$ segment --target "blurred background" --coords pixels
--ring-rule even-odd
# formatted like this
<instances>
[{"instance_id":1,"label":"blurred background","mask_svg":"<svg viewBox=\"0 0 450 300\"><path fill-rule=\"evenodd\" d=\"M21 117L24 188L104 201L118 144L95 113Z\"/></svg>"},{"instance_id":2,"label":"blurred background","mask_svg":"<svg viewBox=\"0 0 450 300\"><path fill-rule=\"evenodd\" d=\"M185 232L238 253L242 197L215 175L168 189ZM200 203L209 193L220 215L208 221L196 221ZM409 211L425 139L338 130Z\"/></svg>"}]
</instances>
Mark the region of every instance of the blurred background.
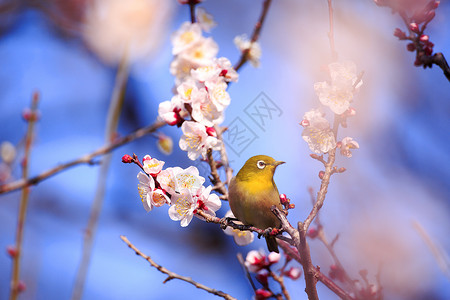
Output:
<instances>
[{"instance_id":1,"label":"blurred background","mask_svg":"<svg viewBox=\"0 0 450 300\"><path fill-rule=\"evenodd\" d=\"M335 41L340 60L352 60L364 74L363 84L353 103L357 113L339 133L339 137L351 136L360 143L352 158L338 157L336 165L348 169L345 173L333 176L321 217L328 238L341 234L335 249L347 271L356 279L360 269L367 269L372 282L380 265L382 285L386 299L450 299L449 264L433 253L413 225L419 223L440 253L450 253L450 84L439 68L425 69L413 67L414 54L406 51L406 44L393 36L395 27L403 28L399 18L370 1L334 0ZM175 1L137 0L69 0L63 1L1 0L0 5L0 142L10 142L18 150L10 171L3 162L0 169L2 183L19 179L26 123L22 118L22 111L29 106L34 90L41 93L40 115L30 161L30 175L36 175L56 165L94 151L104 144L106 118L124 38L139 41L130 53L131 66L118 133L124 135L154 122L159 102L171 99L174 80L168 69L172 59L170 34L189 18L188 8ZM207 166L191 161L177 146L182 130L167 126L159 130L174 140L173 154L166 155L158 151L156 137L146 136L114 151L105 196L84 293L84 299L209 299L213 296L175 279L163 285L165 277L132 252L118 237L124 234L141 250L172 271L192 278L206 285L226 292L239 299L252 299L252 290L236 258L236 253L265 248L265 242L257 239L250 246L240 247L218 227L195 219L186 229L169 219L166 206L146 213L139 198L137 187L137 166L121 164L122 154L150 155L166 162L166 167L196 165L206 176ZM262 50L261 66L255 70L249 63L241 69L239 81L230 86L231 101L223 125L244 124L253 134L245 148L230 144L228 151L235 172L253 155L266 154L288 163L277 169L275 177L280 192L287 194L296 207L287 217L294 224L307 216L311 207L308 188L319 189L321 164L309 157L310 150L301 137L302 127L298 124L307 110L320 106L313 88L314 82L326 80L324 68L331 60L328 38L328 1L273 1L260 38ZM25 230L21 277L27 286L20 299L70 299L81 255L83 237L98 179L99 166L80 165L32 186ZM219 23L210 34L220 47L219 54L236 63L240 54L233 44L235 35L251 33L260 13L262 1L248 0L207 1L201 4ZM12 263L5 249L14 243L20 191L0 195L0 299L8 299ZM427 30L436 51L450 57L450 4L443 0ZM333 259L319 241L311 240L312 262L327 274ZM263 97L277 111L261 124L246 112ZM306 299L303 277L296 281L286 280L293 299ZM318 283L320 299L337 299L335 295ZM229 204L224 203L217 216L225 216Z\"/></svg>"}]
</instances>

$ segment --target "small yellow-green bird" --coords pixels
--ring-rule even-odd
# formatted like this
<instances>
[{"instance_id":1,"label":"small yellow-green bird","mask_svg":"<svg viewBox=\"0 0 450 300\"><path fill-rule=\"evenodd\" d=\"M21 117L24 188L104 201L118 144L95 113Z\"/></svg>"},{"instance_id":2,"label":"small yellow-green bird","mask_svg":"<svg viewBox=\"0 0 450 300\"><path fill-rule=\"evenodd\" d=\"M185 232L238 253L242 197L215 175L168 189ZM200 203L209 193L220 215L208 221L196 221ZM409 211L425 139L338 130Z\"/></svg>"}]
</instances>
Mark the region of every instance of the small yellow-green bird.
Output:
<instances>
[{"instance_id":1,"label":"small yellow-green bird","mask_svg":"<svg viewBox=\"0 0 450 300\"><path fill-rule=\"evenodd\" d=\"M277 166L284 163L283 161L277 161L270 156L262 155L256 155L247 160L236 176L232 178L230 182L228 198L231 210L237 219L247 225L251 225L264 230L269 227L275 228L279 228L281 224L278 218L272 213L271 208L274 205L282 209L278 190L273 179L274 173ZM275 237L266 237L267 246L270 251L279 252L277 243Z\"/></svg>"}]
</instances>

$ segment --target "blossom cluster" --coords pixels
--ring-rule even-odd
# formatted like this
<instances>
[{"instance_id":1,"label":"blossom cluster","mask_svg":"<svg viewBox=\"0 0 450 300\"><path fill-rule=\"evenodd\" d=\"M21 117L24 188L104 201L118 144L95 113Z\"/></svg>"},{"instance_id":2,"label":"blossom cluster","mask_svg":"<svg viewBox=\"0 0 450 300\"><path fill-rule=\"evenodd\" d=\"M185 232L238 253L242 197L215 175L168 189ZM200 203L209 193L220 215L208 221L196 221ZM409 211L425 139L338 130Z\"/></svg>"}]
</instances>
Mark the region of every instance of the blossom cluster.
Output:
<instances>
[{"instance_id":1,"label":"blossom cluster","mask_svg":"<svg viewBox=\"0 0 450 300\"><path fill-rule=\"evenodd\" d=\"M335 115L343 121L348 117L355 115L355 110L350 106L353 99L354 95L362 84L362 80L356 75L356 65L352 62L346 61L344 62L335 62L328 65L328 69L330 77L330 81L318 82L314 84L315 91L320 101L324 106L329 108ZM304 128L302 135L303 139L307 142L311 151L318 154L324 154L337 147L341 148L341 154L348 157L352 156L350 149L354 149L359 148L358 143L348 136L337 143L335 133L329 122L325 117L325 113L318 109L314 109L304 114L301 124Z\"/></svg>"},{"instance_id":2,"label":"blossom cluster","mask_svg":"<svg viewBox=\"0 0 450 300\"><path fill-rule=\"evenodd\" d=\"M146 211L150 211L155 207L160 207L166 204L170 205L169 212L170 218L175 221L180 221L182 227L188 226L194 215L200 218L196 213L200 210L211 216L215 216L215 212L221 207L221 201L217 195L211 193L212 186L204 187L205 178L201 177L197 168L193 166L183 169L179 167L170 167L163 170L164 162L146 155L143 159L141 166L144 172L139 172L137 176L139 182L138 187L139 193L144 207ZM130 156L124 156L122 160L127 163L132 162Z\"/></svg>"},{"instance_id":3,"label":"blossom cluster","mask_svg":"<svg viewBox=\"0 0 450 300\"><path fill-rule=\"evenodd\" d=\"M198 22L194 23L186 22L172 35L172 53L174 57L170 67L171 74L175 76L175 94L170 101L160 103L158 112L160 118L170 125L182 126L183 135L178 143L181 149L188 152L188 157L193 161L200 156L205 157L208 149L221 150L222 144L217 138L214 126L224 122L224 112L231 100L227 91L228 83L238 79L238 75L227 58L223 57L217 58L218 46L212 38L203 36L202 30L208 30L215 24L211 17L205 12L200 10L198 16ZM183 117L188 115L192 118L186 122Z\"/></svg>"},{"instance_id":4,"label":"blossom cluster","mask_svg":"<svg viewBox=\"0 0 450 300\"><path fill-rule=\"evenodd\" d=\"M423 57L430 57L433 53L434 44L430 40L429 36L424 33L426 27L430 21L434 19L435 15L435 11L439 5L441 1L430 0L432 1L417 1L411 5L400 5L394 2L384 0L386 1L376 1L379 6L387 6L392 7L393 11L397 11L404 21L407 26L407 30L409 34L399 28L395 28L394 35L400 40L408 40L411 42L406 45L408 51L416 52L415 66L431 67L431 62L424 63Z\"/></svg>"},{"instance_id":5,"label":"blossom cluster","mask_svg":"<svg viewBox=\"0 0 450 300\"><path fill-rule=\"evenodd\" d=\"M262 288L255 290L255 299L267 299L275 296L269 287L269 277L274 276L274 274L270 267L280 261L281 255L278 253L272 252L267 255L262 251L251 250L246 256L245 265L249 272L255 273L257 281L262 284ZM288 269L285 268L291 259L286 255L286 260L284 265L279 270L279 276L285 276L293 280L298 279L301 275L301 269L296 267L292 267Z\"/></svg>"}]
</instances>

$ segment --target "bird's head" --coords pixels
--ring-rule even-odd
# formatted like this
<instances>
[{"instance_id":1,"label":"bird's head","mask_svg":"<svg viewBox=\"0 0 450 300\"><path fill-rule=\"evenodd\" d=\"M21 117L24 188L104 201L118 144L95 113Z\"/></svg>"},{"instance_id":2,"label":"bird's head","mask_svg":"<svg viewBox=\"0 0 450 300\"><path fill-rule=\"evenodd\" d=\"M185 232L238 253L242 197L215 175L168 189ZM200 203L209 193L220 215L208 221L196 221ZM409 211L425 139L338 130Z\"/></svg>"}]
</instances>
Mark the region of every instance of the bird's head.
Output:
<instances>
[{"instance_id":1,"label":"bird's head","mask_svg":"<svg viewBox=\"0 0 450 300\"><path fill-rule=\"evenodd\" d=\"M248 159L237 175L237 178L241 180L247 180L259 178L264 179L272 179L276 168L279 165L286 162L281 161L277 161L270 156L262 155L258 155L252 157Z\"/></svg>"}]
</instances>

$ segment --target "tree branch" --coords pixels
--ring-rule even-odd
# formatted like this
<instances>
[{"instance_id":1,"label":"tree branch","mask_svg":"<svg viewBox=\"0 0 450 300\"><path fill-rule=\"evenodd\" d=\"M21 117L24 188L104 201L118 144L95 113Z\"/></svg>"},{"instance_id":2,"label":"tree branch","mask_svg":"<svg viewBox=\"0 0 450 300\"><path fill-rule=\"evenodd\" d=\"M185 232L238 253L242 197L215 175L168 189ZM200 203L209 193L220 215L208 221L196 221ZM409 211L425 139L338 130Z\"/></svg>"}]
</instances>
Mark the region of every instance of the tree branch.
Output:
<instances>
[{"instance_id":1,"label":"tree branch","mask_svg":"<svg viewBox=\"0 0 450 300\"><path fill-rule=\"evenodd\" d=\"M67 162L45 171L38 175L27 179L22 179L2 185L0 185L0 194L9 192L23 188L28 186L35 185L44 180L69 168L81 164L96 164L93 160L96 156L104 155L121 146L144 136L155 131L168 124L163 121L157 121L147 127L141 128L126 136L117 138L113 143L103 146L91 153Z\"/></svg>"},{"instance_id":2,"label":"tree branch","mask_svg":"<svg viewBox=\"0 0 450 300\"><path fill-rule=\"evenodd\" d=\"M235 300L237 299L228 294L223 292L206 286L195 281L189 277L179 275L175 273L156 263L153 259L142 252L128 240L125 236L121 235L120 237L128 246L130 248L135 251L136 255L140 256L150 263L151 266L155 268L162 273L169 276L162 282L165 283L173 279L178 279L185 282L189 283L197 288L204 290L209 293L223 298L229 300Z\"/></svg>"},{"instance_id":3,"label":"tree branch","mask_svg":"<svg viewBox=\"0 0 450 300\"><path fill-rule=\"evenodd\" d=\"M251 38L250 43L250 45L258 41L260 33L268 12L271 2L271 0L264 0L263 7L261 14L256 24L255 25ZM237 71L248 61L248 56L250 51L250 47L243 51L239 60L235 65L234 69Z\"/></svg>"},{"instance_id":4,"label":"tree branch","mask_svg":"<svg viewBox=\"0 0 450 300\"><path fill-rule=\"evenodd\" d=\"M27 187L22 190L16 232L16 243L15 248L16 252L13 258L13 266L11 283L10 300L16 300L20 291L19 285L20 275L20 262L22 249L23 235L26 215L29 197L29 188ZM28 122L27 131L25 137L25 151L24 158L22 162L22 180L26 181L28 177L29 167L29 163L34 132L34 125L38 118L37 107L40 99L38 91L33 94L30 113L25 118Z\"/></svg>"}]
</instances>

